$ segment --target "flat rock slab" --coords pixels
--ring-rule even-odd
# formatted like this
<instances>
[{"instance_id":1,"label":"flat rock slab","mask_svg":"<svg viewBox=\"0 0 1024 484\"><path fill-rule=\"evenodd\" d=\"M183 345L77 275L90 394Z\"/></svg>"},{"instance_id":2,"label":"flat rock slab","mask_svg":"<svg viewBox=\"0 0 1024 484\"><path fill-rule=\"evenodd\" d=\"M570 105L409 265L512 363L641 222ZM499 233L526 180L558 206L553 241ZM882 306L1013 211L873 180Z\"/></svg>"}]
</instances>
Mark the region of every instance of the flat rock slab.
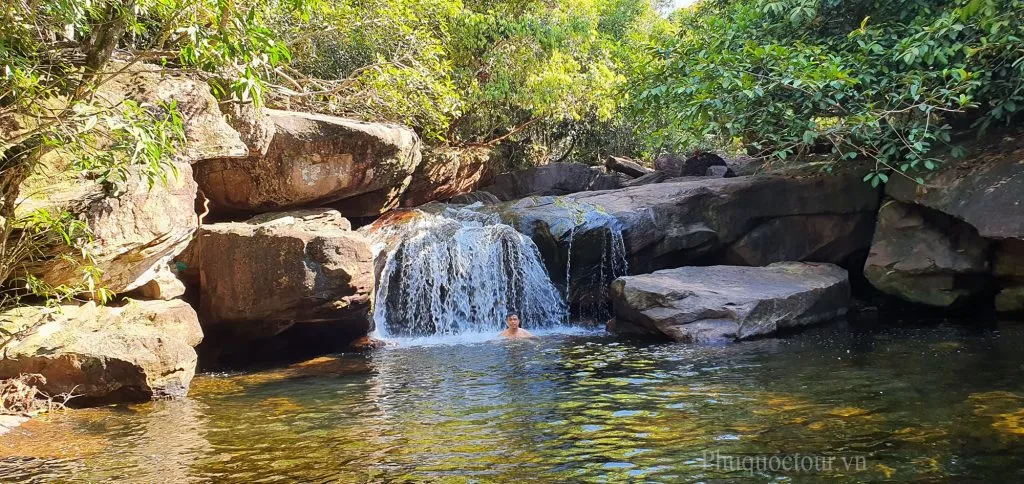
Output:
<instances>
[{"instance_id":1,"label":"flat rock slab","mask_svg":"<svg viewBox=\"0 0 1024 484\"><path fill-rule=\"evenodd\" d=\"M616 279L610 287L615 317L609 323L609 331L664 336L676 341L706 343L740 340L773 333L781 329L812 324L846 314L850 300L850 289L847 271L835 265L823 263L781 262L762 267L729 266L683 267Z\"/></svg>"}]
</instances>

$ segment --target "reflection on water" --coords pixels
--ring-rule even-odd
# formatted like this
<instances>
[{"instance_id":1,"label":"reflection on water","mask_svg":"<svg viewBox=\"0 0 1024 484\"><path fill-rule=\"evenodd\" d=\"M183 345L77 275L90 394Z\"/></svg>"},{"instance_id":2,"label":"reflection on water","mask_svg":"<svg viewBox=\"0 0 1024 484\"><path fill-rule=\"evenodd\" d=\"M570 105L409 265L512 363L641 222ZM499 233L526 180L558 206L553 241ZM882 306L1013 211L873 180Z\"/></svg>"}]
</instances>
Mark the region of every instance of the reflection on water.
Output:
<instances>
[{"instance_id":1,"label":"reflection on water","mask_svg":"<svg viewBox=\"0 0 1024 484\"><path fill-rule=\"evenodd\" d=\"M604 481L639 480L685 481L748 477L790 480L960 480L969 478L1008 482L1024 479L1024 327L1009 325L983 331L952 325L867 331L839 324L787 337L712 348L683 345L619 342L597 334L548 335L538 341L480 341L470 343L389 348L370 355L319 358L278 371L197 377L190 399L68 412L30 423L0 439L0 480L65 480L133 482L286 481L582 480ZM802 472L732 467L722 457L785 457L794 454L832 460L831 467Z\"/></svg>"}]
</instances>

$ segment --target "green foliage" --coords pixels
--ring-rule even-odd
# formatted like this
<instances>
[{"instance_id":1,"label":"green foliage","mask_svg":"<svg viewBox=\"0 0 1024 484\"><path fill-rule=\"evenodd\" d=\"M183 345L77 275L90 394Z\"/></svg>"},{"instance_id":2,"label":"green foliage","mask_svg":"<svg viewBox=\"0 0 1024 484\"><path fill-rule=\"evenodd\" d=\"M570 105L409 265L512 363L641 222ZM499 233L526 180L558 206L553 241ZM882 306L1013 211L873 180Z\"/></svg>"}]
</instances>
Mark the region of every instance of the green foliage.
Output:
<instances>
[{"instance_id":1,"label":"green foliage","mask_svg":"<svg viewBox=\"0 0 1024 484\"><path fill-rule=\"evenodd\" d=\"M936 149L950 145L967 129L983 130L997 123L1011 123L1019 110L1024 109L1024 3L1020 0L914 0L841 2L837 0L744 0L703 3L693 10L678 12L673 20L679 25L679 37L658 51L658 62L632 86L639 100L635 108L661 143L681 149L712 139L722 146L739 141L752 153L770 160L824 153L834 160L866 159L874 162L877 170L864 179L875 185L886 182L891 173L917 178L919 171L937 169ZM963 149L953 148L953 154L963 155Z\"/></svg>"},{"instance_id":2,"label":"green foliage","mask_svg":"<svg viewBox=\"0 0 1024 484\"><path fill-rule=\"evenodd\" d=\"M89 294L93 300L104 303L114 297L111 292L100 285L101 272L97 268L92 254L94 242L88 226L69 212L54 212L44 209L38 209L21 218L6 218L2 220L3 239L0 243L0 275L6 286L0 293L0 309L17 304L23 296L33 296L44 299L48 305L57 305L76 298L79 294ZM40 264L49 263L56 260L80 273L80 279L75 283L54 286L33 275L33 269Z\"/></svg>"},{"instance_id":3,"label":"green foliage","mask_svg":"<svg viewBox=\"0 0 1024 484\"><path fill-rule=\"evenodd\" d=\"M310 9L308 17L278 16L275 21L295 54L294 73L281 83L299 92L310 91L323 93L313 99L319 109L374 119L390 119L415 126L429 142L459 144L547 137L557 144L566 142L564 136L589 132L604 125L624 123L624 85L628 75L650 60L649 46L670 32L669 23L657 15L647 0L589 0L581 1L466 2L447 0L372 0L365 2L325 2ZM545 153L557 151L553 145L543 149Z\"/></svg>"},{"instance_id":4,"label":"green foliage","mask_svg":"<svg viewBox=\"0 0 1024 484\"><path fill-rule=\"evenodd\" d=\"M72 161L71 168L96 178L99 182L114 188L116 194L118 186L128 182L136 166L151 188L158 182L166 185L168 173L177 178L177 170L173 162L173 156L185 141L184 125L175 101L159 106L145 106L131 100L124 100L119 107L117 115L95 113L87 121L85 133L71 139L49 140L58 142L61 149L67 152ZM95 129L94 123L104 123L103 129Z\"/></svg>"},{"instance_id":5,"label":"green foliage","mask_svg":"<svg viewBox=\"0 0 1024 484\"><path fill-rule=\"evenodd\" d=\"M109 195L118 196L123 185L141 176L151 187L177 175L173 159L184 141L183 121L174 102L156 106L128 100L115 103L95 94L110 80L130 73L132 64L142 61L205 72L218 96L261 105L265 91L264 80L274 74L276 67L290 60L290 52L265 25L268 12L285 13L304 9L303 1L221 0L20 0L0 5L0 209L5 236L0 268L0 281L10 294L33 293L59 302L83 291L102 301L111 295L97 284L100 275L87 251L91 239L70 213L37 212L20 219L15 210L21 200L21 184L36 172L44 159L59 159L66 175L92 178L107 187ZM82 281L68 286L52 287L35 278L24 267L55 257L82 270Z\"/></svg>"}]
</instances>

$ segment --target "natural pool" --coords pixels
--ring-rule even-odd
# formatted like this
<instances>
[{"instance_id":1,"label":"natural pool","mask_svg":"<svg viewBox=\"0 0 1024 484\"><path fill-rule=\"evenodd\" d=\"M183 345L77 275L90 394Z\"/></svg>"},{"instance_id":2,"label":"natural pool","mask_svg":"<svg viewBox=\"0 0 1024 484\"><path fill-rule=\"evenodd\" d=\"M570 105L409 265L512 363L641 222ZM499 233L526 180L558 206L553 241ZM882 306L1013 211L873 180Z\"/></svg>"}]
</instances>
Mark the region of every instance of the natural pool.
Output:
<instances>
[{"instance_id":1,"label":"natural pool","mask_svg":"<svg viewBox=\"0 0 1024 484\"><path fill-rule=\"evenodd\" d=\"M372 354L322 358L275 371L197 377L190 399L72 411L31 422L0 439L0 480L154 482L236 481L241 482L305 481L330 482L633 480L689 481L748 477L811 482L826 479L1021 482L1024 473L1024 325L1005 324L981 328L966 324L915 326L836 323L785 337L717 347L618 341L600 334L548 334L536 342L483 341L388 348ZM771 470L797 455L818 461L805 470Z\"/></svg>"}]
</instances>

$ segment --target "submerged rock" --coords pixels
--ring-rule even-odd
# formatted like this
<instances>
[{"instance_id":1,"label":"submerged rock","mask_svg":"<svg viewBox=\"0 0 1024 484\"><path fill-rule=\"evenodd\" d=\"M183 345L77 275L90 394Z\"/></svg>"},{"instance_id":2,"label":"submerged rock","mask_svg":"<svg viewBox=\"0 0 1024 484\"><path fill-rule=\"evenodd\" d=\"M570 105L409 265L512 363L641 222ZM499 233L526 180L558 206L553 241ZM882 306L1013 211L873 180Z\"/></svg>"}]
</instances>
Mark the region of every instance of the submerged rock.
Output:
<instances>
[{"instance_id":1,"label":"submerged rock","mask_svg":"<svg viewBox=\"0 0 1024 484\"><path fill-rule=\"evenodd\" d=\"M352 351L363 352L381 349L390 345L387 341L367 336L363 336L349 344L348 348Z\"/></svg>"},{"instance_id":2,"label":"submerged rock","mask_svg":"<svg viewBox=\"0 0 1024 484\"><path fill-rule=\"evenodd\" d=\"M601 168L575 163L552 163L550 164L502 174L495 177L491 184L481 189L497 196L500 200L507 201L525 197L563 195L587 191L608 190L622 187L625 180L616 174L604 173Z\"/></svg>"},{"instance_id":3,"label":"submerged rock","mask_svg":"<svg viewBox=\"0 0 1024 484\"><path fill-rule=\"evenodd\" d=\"M29 417L17 415L0 415L0 436L7 434L12 430L18 427L29 420Z\"/></svg>"},{"instance_id":4,"label":"submerged rock","mask_svg":"<svg viewBox=\"0 0 1024 484\"><path fill-rule=\"evenodd\" d=\"M914 303L945 307L961 303L985 290L988 270L988 242L971 226L943 214L924 208L890 200L880 210L874 240L863 272L874 287L886 293Z\"/></svg>"},{"instance_id":5,"label":"submerged rock","mask_svg":"<svg viewBox=\"0 0 1024 484\"><path fill-rule=\"evenodd\" d=\"M662 336L677 341L700 343L739 340L772 333L780 329L813 324L845 314L850 301L850 289L846 270L831 264L782 262L763 267L719 266L687 267L657 271L650 274L622 277L612 283L611 289L615 318L609 322L609 330L621 333L636 333Z\"/></svg>"},{"instance_id":6,"label":"submerged rock","mask_svg":"<svg viewBox=\"0 0 1024 484\"><path fill-rule=\"evenodd\" d=\"M244 338L272 337L296 323L325 322L352 328L353 334L366 334L370 328L367 314L373 281L372 253L368 239L351 230L350 223L335 210L314 209L261 215L245 221L204 225L191 256L200 273L201 313L205 325Z\"/></svg>"},{"instance_id":7,"label":"submerged rock","mask_svg":"<svg viewBox=\"0 0 1024 484\"><path fill-rule=\"evenodd\" d=\"M55 312L39 307L21 308L4 313L4 329L9 330L39 324L33 333L21 340L13 342L5 348L6 357L0 360L0 378L12 378L22 374L41 374L46 380L39 389L52 396L68 393L81 396L70 402L74 404L88 404L118 401L137 401L160 397L185 395L195 371L197 358L194 348L204 337L194 310L184 300L166 301L131 301L123 307L102 307L91 303L80 306L62 306Z\"/></svg>"},{"instance_id":8,"label":"submerged rock","mask_svg":"<svg viewBox=\"0 0 1024 484\"><path fill-rule=\"evenodd\" d=\"M239 159L218 159L206 161L196 166L196 179L206 196L211 200L213 213L261 213L313 205L331 204L347 217L375 216L397 206L421 161L420 140L410 128L391 124L370 123L323 115L271 110L266 110L274 124L273 135L264 155Z\"/></svg>"}]
</instances>

